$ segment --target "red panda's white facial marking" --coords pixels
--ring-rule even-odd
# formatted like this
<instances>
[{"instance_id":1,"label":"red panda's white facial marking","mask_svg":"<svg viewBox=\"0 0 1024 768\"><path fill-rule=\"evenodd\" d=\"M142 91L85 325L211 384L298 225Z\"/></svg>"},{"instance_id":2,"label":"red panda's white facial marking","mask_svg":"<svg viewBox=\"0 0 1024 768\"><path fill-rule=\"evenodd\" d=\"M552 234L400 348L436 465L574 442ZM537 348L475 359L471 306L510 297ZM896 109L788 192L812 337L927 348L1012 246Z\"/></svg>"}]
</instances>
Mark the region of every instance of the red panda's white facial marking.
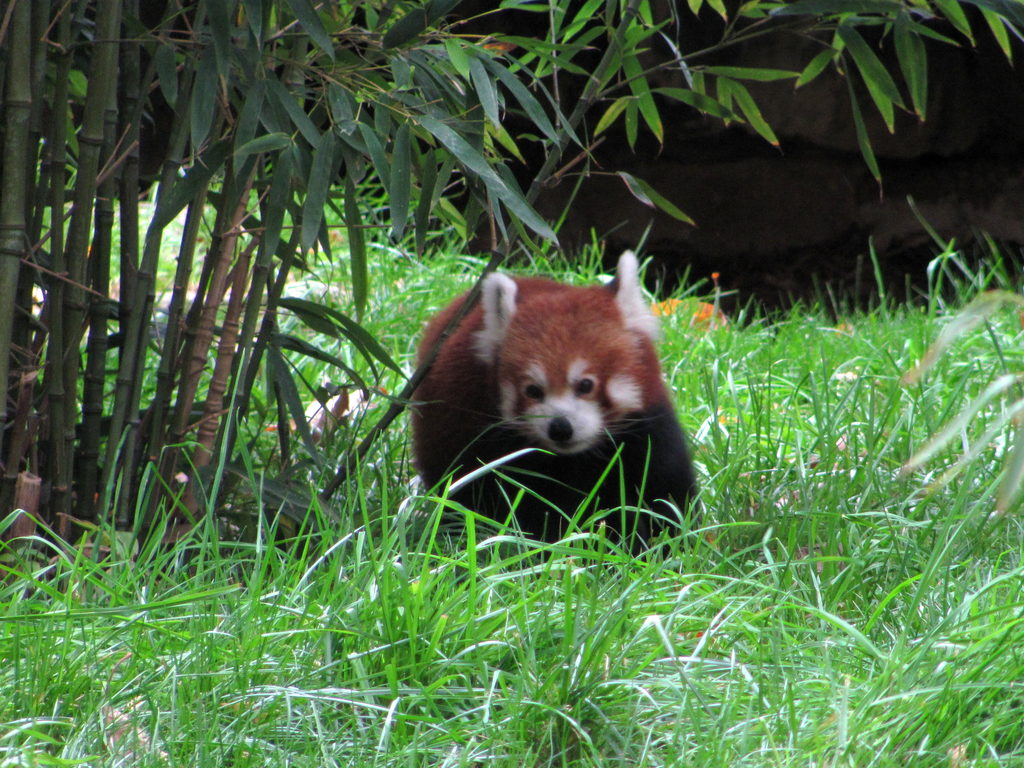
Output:
<instances>
[{"instance_id":1,"label":"red panda's white facial marking","mask_svg":"<svg viewBox=\"0 0 1024 768\"><path fill-rule=\"evenodd\" d=\"M593 447L605 433L605 415L596 397L598 392L598 380L585 360L573 360L567 370L547 372L537 363L527 365L517 386L506 381L501 383L502 415L506 420L524 433L535 444L561 454L571 454L585 451Z\"/></svg>"},{"instance_id":2,"label":"red panda's white facial marking","mask_svg":"<svg viewBox=\"0 0 1024 768\"><path fill-rule=\"evenodd\" d=\"M606 384L606 392L610 401L623 413L640 410L643 406L643 394L640 384L628 375L613 375Z\"/></svg>"}]
</instances>

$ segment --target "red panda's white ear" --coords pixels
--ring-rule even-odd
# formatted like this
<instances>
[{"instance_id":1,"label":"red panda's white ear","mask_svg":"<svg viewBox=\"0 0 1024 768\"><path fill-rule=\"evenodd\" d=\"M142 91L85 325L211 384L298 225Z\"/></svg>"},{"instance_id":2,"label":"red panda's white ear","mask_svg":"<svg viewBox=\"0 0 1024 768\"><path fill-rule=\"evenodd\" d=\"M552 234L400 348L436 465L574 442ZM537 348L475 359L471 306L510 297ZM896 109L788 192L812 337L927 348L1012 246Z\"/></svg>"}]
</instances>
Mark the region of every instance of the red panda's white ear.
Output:
<instances>
[{"instance_id":1,"label":"red panda's white ear","mask_svg":"<svg viewBox=\"0 0 1024 768\"><path fill-rule=\"evenodd\" d=\"M627 250L620 256L616 273L616 301L627 328L656 341L659 335L659 323L642 291L639 279L637 258L632 251Z\"/></svg>"},{"instance_id":2,"label":"red panda's white ear","mask_svg":"<svg viewBox=\"0 0 1024 768\"><path fill-rule=\"evenodd\" d=\"M476 333L474 340L474 351L483 362L491 364L496 360L498 350L502 343L516 308L517 285L512 278L500 273L491 273L485 279L482 286L481 302L483 310L483 328Z\"/></svg>"}]
</instances>

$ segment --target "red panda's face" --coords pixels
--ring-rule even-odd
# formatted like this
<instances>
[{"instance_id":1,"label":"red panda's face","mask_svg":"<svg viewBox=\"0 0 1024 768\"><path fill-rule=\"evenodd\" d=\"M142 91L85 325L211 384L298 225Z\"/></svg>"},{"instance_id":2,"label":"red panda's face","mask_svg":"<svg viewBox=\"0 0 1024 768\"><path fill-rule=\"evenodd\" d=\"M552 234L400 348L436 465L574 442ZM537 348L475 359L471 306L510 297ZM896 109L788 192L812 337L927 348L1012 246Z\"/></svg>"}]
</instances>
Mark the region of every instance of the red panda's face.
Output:
<instances>
[{"instance_id":1,"label":"red panda's face","mask_svg":"<svg viewBox=\"0 0 1024 768\"><path fill-rule=\"evenodd\" d=\"M651 344L658 326L642 293L637 276L637 261L630 251L620 258L615 284L607 286L573 287L542 280L516 280L501 274L489 274L483 285L481 326L474 336L474 352L485 365L495 367L500 415L505 423L525 435L530 443L565 455L588 451L618 429L630 415L645 408L645 385L660 375Z\"/></svg>"},{"instance_id":2,"label":"red panda's face","mask_svg":"<svg viewBox=\"0 0 1024 768\"><path fill-rule=\"evenodd\" d=\"M525 435L530 443L563 454L573 454L587 451L599 444L627 414L643 407L640 385L625 372L609 373L599 363L581 356L565 359L549 358L544 366L542 356L538 357L520 369L515 363L502 365L499 383L500 409L505 422Z\"/></svg>"}]
</instances>

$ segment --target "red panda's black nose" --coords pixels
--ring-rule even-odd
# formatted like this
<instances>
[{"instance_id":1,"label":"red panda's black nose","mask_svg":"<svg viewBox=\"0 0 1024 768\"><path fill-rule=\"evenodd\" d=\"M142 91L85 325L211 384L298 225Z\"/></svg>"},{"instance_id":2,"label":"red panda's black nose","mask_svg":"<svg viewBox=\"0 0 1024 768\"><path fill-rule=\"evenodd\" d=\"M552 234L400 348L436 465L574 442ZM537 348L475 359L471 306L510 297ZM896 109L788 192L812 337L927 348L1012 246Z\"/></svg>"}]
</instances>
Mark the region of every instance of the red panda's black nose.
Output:
<instances>
[{"instance_id":1,"label":"red panda's black nose","mask_svg":"<svg viewBox=\"0 0 1024 768\"><path fill-rule=\"evenodd\" d=\"M573 435L573 429L571 424L568 419L562 416L557 416L551 420L548 429L549 438L554 442L559 443L564 443L569 441Z\"/></svg>"}]
</instances>

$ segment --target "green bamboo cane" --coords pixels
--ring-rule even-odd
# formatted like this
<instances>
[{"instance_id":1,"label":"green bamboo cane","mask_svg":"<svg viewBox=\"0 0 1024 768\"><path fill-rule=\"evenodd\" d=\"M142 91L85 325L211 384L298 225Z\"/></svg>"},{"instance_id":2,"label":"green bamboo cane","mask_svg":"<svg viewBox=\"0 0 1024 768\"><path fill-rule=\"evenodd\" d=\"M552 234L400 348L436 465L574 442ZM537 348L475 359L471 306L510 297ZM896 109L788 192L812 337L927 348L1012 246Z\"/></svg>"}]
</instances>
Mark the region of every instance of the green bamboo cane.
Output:
<instances>
[{"instance_id":1,"label":"green bamboo cane","mask_svg":"<svg viewBox=\"0 0 1024 768\"><path fill-rule=\"evenodd\" d=\"M273 158L273 175L266 198L261 205L262 232L253 271L252 288L254 295L247 306L240 337L236 370L233 375L232 391L237 390L236 406L239 419L247 413L252 391L280 296L290 269L297 241L283 245L281 238L284 215L291 190L290 183L292 165L290 155L283 152ZM257 337L257 327L260 323L262 294L267 291L267 302L262 311L263 319L262 329ZM275 254L281 261L273 284L271 271ZM229 456L233 451L234 439L233 434L228 437L227 448ZM282 247L287 250L279 254Z\"/></svg>"},{"instance_id":2,"label":"green bamboo cane","mask_svg":"<svg viewBox=\"0 0 1024 768\"><path fill-rule=\"evenodd\" d=\"M84 327L85 304L84 285L94 201L97 193L97 176L103 140L105 113L116 83L121 0L98 0L96 10L96 35L92 48L92 59L81 128L78 135L79 154L72 212L64 254L69 282L66 289L64 306L54 309L63 313L64 328L63 353L64 393L64 415L62 432L54 435L55 439L63 439L63 462L53 480L53 511L58 514L71 512L73 464L72 454L75 438L75 423L80 412L77 395L77 388L80 369L80 342Z\"/></svg>"},{"instance_id":3,"label":"green bamboo cane","mask_svg":"<svg viewBox=\"0 0 1024 768\"><path fill-rule=\"evenodd\" d=\"M42 390L46 399L46 429L43 440L46 480L50 481L63 473L64 454L63 447L64 421L64 387L62 355L64 346L64 314L62 310L65 295L64 224L67 172L67 120L54 118L51 122L44 158L48 170L43 175L49 188L49 228L52 277L44 281L48 286L45 296L44 314L48 321L48 338ZM51 107L53 113L63 116L69 113L69 86L72 61L72 15L66 7L57 22L54 88ZM51 523L57 523L52 496L48 516Z\"/></svg>"},{"instance_id":4,"label":"green bamboo cane","mask_svg":"<svg viewBox=\"0 0 1024 768\"><path fill-rule=\"evenodd\" d=\"M127 493L121 492L117 515L119 520L127 520L134 482L131 477L138 445L139 409L142 369L146 354L146 342L154 298L153 278L158 261L165 226L160 213L178 179L188 135L188 110L177 110L171 126L168 154L163 166L156 196L154 215L145 235L141 262L133 273L130 288L122 292L120 325L123 337L123 347L116 376L114 401L104 460L102 481L103 505L109 503L108 499L122 464L127 471L121 476L129 485ZM179 81L177 104L188 104L193 71L191 67L186 69Z\"/></svg>"},{"instance_id":5,"label":"green bamboo cane","mask_svg":"<svg viewBox=\"0 0 1024 768\"><path fill-rule=\"evenodd\" d=\"M45 93L48 56L51 46L46 33L50 25L50 0L35 0L31 3L33 12L32 23L32 32L31 91L37 98L33 99L30 122L30 146L35 152L44 146L39 139L45 134L43 122L45 98L37 97ZM35 198L32 205L32 213L29 237L29 242L34 244L40 241L48 194L47 177L45 173L40 173L35 181ZM31 291L31 281L22 279L22 287L28 286ZM42 157L33 157L33 161L42 164Z\"/></svg>"},{"instance_id":6,"label":"green bamboo cane","mask_svg":"<svg viewBox=\"0 0 1024 768\"><path fill-rule=\"evenodd\" d=\"M150 456L164 455L169 449L164 446L167 439L167 418L174 389L180 378L181 330L190 277L192 272L196 247L206 205L208 189L204 187L196 195L187 208L185 222L179 246L176 268L167 313L167 327L156 376L156 390L149 408L147 431L147 449Z\"/></svg>"},{"instance_id":7,"label":"green bamboo cane","mask_svg":"<svg viewBox=\"0 0 1024 768\"><path fill-rule=\"evenodd\" d=\"M198 287L184 324L183 344L180 357L182 374L178 388L169 440L176 444L181 443L188 433L202 372L205 368L214 333L217 306L226 289L231 259L231 253L223 248L225 235L234 219L233 214L238 201L226 188L221 191L214 227L214 233L203 266ZM214 297L208 301L208 295Z\"/></svg>"},{"instance_id":8,"label":"green bamboo cane","mask_svg":"<svg viewBox=\"0 0 1024 768\"><path fill-rule=\"evenodd\" d=\"M301 239L301 231L296 226L287 242L280 242L276 255L280 262L268 293L267 304L260 322L260 329L254 341L252 354L246 364L241 386L238 411L242 416L247 412L249 399L256 380L264 353L277 329L276 311L286 288L291 268L294 263Z\"/></svg>"},{"instance_id":9,"label":"green bamboo cane","mask_svg":"<svg viewBox=\"0 0 1024 768\"><path fill-rule=\"evenodd\" d=\"M155 56L151 55L145 73L141 69L141 46L136 39L126 39L121 46L121 83L122 103L119 112L127 155L120 173L118 201L120 240L119 260L121 277L122 301L127 283L125 276L137 274L139 259L139 191L140 187L139 158L140 127L144 100L140 97L141 87L150 83L155 71ZM124 11L126 16L137 18L139 14L139 0L125 0ZM121 509L116 516L117 527L122 530L128 527L130 521ZM116 440L108 435L108 441Z\"/></svg>"},{"instance_id":10,"label":"green bamboo cane","mask_svg":"<svg viewBox=\"0 0 1024 768\"><path fill-rule=\"evenodd\" d=\"M95 519L98 490L100 446L107 364L107 322L111 315L109 294L116 179L114 174L109 174L99 186L92 251L89 268L89 282L93 290L88 297L89 331L87 345L87 359L83 383L81 440L79 452L75 460L78 517L88 520ZM116 94L111 92L104 127L103 157L112 158L116 140L117 118Z\"/></svg>"},{"instance_id":11,"label":"green bamboo cane","mask_svg":"<svg viewBox=\"0 0 1024 768\"><path fill-rule=\"evenodd\" d=\"M11 346L15 324L16 296L22 258L27 252L27 226L26 193L28 177L29 136L32 101L30 74L31 46L31 8L28 0L13 0L14 6L10 10L10 26L5 44L7 55L3 112L5 121L2 153L4 174L0 192L0 394L4 398L0 405L0 457L7 452L3 442L8 419L7 397L10 386L9 375L19 367L16 352ZM2 498L6 501L11 493L20 466L7 464Z\"/></svg>"}]
</instances>

